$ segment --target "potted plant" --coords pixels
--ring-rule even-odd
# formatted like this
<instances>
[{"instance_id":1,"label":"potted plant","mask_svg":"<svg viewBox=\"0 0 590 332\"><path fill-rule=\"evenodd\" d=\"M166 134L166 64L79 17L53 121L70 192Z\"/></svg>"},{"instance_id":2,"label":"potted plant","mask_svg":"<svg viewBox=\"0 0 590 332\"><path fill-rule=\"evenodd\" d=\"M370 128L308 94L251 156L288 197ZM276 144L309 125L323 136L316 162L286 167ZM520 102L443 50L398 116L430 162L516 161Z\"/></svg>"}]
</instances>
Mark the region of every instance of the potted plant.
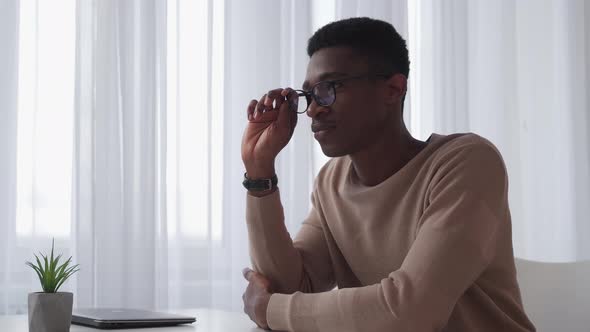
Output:
<instances>
[{"instance_id":1,"label":"potted plant","mask_svg":"<svg viewBox=\"0 0 590 332\"><path fill-rule=\"evenodd\" d=\"M35 254L36 263L26 262L36 273L40 281L43 291L28 294L28 308L29 332L46 332L69 331L71 320L73 304L73 294L68 292L58 292L58 290L67 279L79 270L77 265L71 265L72 256L60 265L61 254L54 258L54 241L52 241L52 249L49 257L40 253L41 259Z\"/></svg>"}]
</instances>

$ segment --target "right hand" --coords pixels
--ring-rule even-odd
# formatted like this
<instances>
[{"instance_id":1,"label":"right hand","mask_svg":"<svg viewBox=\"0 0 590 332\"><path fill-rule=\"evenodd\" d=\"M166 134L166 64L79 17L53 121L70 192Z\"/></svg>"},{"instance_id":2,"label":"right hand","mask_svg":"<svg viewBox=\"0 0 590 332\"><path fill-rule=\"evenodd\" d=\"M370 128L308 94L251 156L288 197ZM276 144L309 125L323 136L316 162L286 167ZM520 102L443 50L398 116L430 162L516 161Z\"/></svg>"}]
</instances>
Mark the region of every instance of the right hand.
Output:
<instances>
[{"instance_id":1,"label":"right hand","mask_svg":"<svg viewBox=\"0 0 590 332\"><path fill-rule=\"evenodd\" d=\"M285 89L275 89L270 91L259 100L252 100L247 107L248 124L243 136L241 149L242 159L246 168L247 175L251 178L268 178L275 174L274 167L274 162L279 152L287 145L291 138L297 123L296 105L292 104L298 102L298 96L291 88Z\"/></svg>"}]
</instances>

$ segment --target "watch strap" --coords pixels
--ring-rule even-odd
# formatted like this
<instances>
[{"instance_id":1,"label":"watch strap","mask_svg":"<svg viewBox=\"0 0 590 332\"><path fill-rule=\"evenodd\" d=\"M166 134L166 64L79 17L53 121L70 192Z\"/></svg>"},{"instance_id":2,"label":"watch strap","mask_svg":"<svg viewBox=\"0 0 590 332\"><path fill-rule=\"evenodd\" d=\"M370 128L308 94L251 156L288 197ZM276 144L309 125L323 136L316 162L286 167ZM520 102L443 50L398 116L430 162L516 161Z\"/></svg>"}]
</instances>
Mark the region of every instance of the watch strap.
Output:
<instances>
[{"instance_id":1,"label":"watch strap","mask_svg":"<svg viewBox=\"0 0 590 332\"><path fill-rule=\"evenodd\" d=\"M267 191L273 189L278 185L278 179L275 173L271 178L259 179L252 179L248 178L247 173L244 173L244 179L242 183L245 188L250 191Z\"/></svg>"}]
</instances>

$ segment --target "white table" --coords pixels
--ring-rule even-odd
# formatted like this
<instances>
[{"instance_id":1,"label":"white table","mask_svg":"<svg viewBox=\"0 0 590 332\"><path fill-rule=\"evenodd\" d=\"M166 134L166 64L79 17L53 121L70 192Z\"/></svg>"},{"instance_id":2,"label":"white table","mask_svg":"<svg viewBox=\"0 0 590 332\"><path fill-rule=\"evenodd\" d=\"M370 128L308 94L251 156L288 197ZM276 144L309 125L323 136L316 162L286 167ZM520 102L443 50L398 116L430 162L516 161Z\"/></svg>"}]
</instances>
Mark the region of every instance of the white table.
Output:
<instances>
[{"instance_id":1,"label":"white table","mask_svg":"<svg viewBox=\"0 0 590 332\"><path fill-rule=\"evenodd\" d=\"M252 322L246 314L212 309L195 309L193 310L182 310L172 312L183 315L190 315L196 317L196 322L188 325L182 325L171 327L112 330L113 331L152 332L186 332L190 331L209 332L248 332L253 331L260 332L264 330L258 328L254 322ZM0 331L13 332L28 332L28 319L27 315L8 315L4 316L0 315ZM70 332L88 332L107 331L77 325L71 325Z\"/></svg>"}]
</instances>

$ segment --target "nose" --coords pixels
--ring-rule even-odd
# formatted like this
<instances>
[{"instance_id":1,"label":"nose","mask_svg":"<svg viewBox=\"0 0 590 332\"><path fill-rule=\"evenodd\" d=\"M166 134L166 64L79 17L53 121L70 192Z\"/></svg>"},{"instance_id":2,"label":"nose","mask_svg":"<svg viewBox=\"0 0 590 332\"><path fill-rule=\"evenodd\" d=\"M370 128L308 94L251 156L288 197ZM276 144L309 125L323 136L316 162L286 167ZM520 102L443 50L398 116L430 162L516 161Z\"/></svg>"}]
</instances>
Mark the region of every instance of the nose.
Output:
<instances>
[{"instance_id":1,"label":"nose","mask_svg":"<svg viewBox=\"0 0 590 332\"><path fill-rule=\"evenodd\" d=\"M322 113L326 113L330 111L330 108L328 107L318 105L315 100L312 99L312 101L308 108L307 112L306 113L310 118L314 118L318 116L318 115Z\"/></svg>"}]
</instances>

